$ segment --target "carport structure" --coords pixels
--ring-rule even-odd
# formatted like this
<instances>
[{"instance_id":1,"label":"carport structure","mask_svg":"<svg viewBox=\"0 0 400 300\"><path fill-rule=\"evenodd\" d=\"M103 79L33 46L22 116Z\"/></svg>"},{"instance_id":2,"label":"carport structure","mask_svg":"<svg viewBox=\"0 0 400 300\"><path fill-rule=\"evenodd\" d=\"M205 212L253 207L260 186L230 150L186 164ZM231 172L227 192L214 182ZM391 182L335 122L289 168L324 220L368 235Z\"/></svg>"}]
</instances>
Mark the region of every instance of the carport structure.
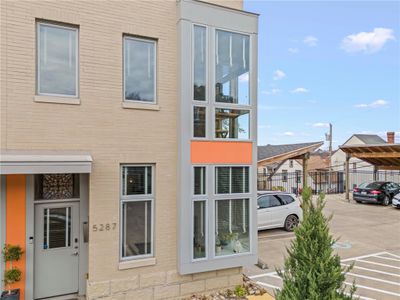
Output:
<instances>
[{"instance_id":1,"label":"carport structure","mask_svg":"<svg viewBox=\"0 0 400 300\"><path fill-rule=\"evenodd\" d=\"M309 157L310 159L310 154L323 145L323 141L319 141L315 142L295 144L279 145L274 145L258 146L258 160L257 167L275 163L280 163L289 159L298 160L302 161L303 173L303 188L307 185L308 163Z\"/></svg>"},{"instance_id":2,"label":"carport structure","mask_svg":"<svg viewBox=\"0 0 400 300\"><path fill-rule=\"evenodd\" d=\"M346 181L345 187L346 195L346 199L349 200L349 162L351 157L355 157L364 161L374 166L374 179L376 179L376 175L379 170L400 170L400 144L396 144L388 143L389 144L365 145L361 145L341 146L340 149L346 153L346 165L345 163Z\"/></svg>"}]
</instances>

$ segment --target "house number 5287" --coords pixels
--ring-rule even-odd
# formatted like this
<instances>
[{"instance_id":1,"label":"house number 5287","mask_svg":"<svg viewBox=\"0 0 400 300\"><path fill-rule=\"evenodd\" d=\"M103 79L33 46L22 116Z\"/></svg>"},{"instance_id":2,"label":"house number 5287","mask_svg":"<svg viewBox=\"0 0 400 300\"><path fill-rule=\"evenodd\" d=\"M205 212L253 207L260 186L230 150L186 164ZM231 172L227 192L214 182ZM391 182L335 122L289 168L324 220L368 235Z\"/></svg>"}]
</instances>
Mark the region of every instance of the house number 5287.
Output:
<instances>
[{"instance_id":1,"label":"house number 5287","mask_svg":"<svg viewBox=\"0 0 400 300\"><path fill-rule=\"evenodd\" d=\"M94 224L92 228L93 232L102 231L108 231L115 230L117 225L117 223L103 223L101 224Z\"/></svg>"}]
</instances>

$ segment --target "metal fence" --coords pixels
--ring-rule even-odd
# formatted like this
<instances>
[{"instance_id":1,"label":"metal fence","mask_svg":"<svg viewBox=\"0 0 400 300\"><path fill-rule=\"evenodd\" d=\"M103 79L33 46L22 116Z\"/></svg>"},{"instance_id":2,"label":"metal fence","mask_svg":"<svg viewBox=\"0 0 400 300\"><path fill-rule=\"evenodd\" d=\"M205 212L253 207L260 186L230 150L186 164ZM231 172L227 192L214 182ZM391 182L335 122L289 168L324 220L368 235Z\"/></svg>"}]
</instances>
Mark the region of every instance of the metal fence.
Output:
<instances>
[{"instance_id":1,"label":"metal fence","mask_svg":"<svg viewBox=\"0 0 400 300\"><path fill-rule=\"evenodd\" d=\"M274 173L270 174L266 173L258 173L258 190L279 190L296 194L300 194L303 186L303 175L301 171L292 172ZM307 185L310 186L315 194L322 192L329 194L340 193L345 193L345 187L346 177L344 171L314 171L308 172L307 179ZM400 184L400 171L380 171L376 172L363 170L349 170L349 187L351 189L365 182L380 181L392 181Z\"/></svg>"}]
</instances>

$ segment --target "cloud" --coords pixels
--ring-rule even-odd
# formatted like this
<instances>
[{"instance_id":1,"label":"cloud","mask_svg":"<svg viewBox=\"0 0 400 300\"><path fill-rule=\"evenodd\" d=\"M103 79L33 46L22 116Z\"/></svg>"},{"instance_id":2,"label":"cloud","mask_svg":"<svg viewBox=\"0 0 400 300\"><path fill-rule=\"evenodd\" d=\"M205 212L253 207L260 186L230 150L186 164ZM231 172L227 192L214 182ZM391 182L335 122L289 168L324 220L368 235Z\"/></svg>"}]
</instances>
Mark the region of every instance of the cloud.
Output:
<instances>
[{"instance_id":1,"label":"cloud","mask_svg":"<svg viewBox=\"0 0 400 300\"><path fill-rule=\"evenodd\" d=\"M388 105L388 102L382 99L378 99L380 100L377 100L368 104L362 103L364 104L356 104L355 107L358 108L377 108L382 107Z\"/></svg>"},{"instance_id":2,"label":"cloud","mask_svg":"<svg viewBox=\"0 0 400 300\"><path fill-rule=\"evenodd\" d=\"M275 80L279 80L284 78L285 76L286 78L286 74L283 71L278 69L278 71L277 69L274 73L274 75L273 79Z\"/></svg>"},{"instance_id":3,"label":"cloud","mask_svg":"<svg viewBox=\"0 0 400 300\"><path fill-rule=\"evenodd\" d=\"M276 95L280 94L281 90L276 88L271 89L269 92L269 90L263 91L260 93L267 95Z\"/></svg>"},{"instance_id":4,"label":"cloud","mask_svg":"<svg viewBox=\"0 0 400 300\"><path fill-rule=\"evenodd\" d=\"M283 135L288 136L294 136L294 133L290 131L288 131L283 133L285 134Z\"/></svg>"},{"instance_id":5,"label":"cloud","mask_svg":"<svg viewBox=\"0 0 400 300\"><path fill-rule=\"evenodd\" d=\"M308 93L309 91L308 89L301 87L297 88L296 88L291 91L291 93Z\"/></svg>"},{"instance_id":6,"label":"cloud","mask_svg":"<svg viewBox=\"0 0 400 300\"><path fill-rule=\"evenodd\" d=\"M292 54L295 54L299 52L299 49L297 48L288 48L288 52Z\"/></svg>"},{"instance_id":7,"label":"cloud","mask_svg":"<svg viewBox=\"0 0 400 300\"><path fill-rule=\"evenodd\" d=\"M314 47L317 46L318 38L317 38L313 36L309 35L310 36L306 36L303 40L303 43L310 47Z\"/></svg>"},{"instance_id":8,"label":"cloud","mask_svg":"<svg viewBox=\"0 0 400 300\"><path fill-rule=\"evenodd\" d=\"M319 128L329 128L329 123L323 123L319 122L321 123L316 123L312 124L312 127Z\"/></svg>"},{"instance_id":9,"label":"cloud","mask_svg":"<svg viewBox=\"0 0 400 300\"><path fill-rule=\"evenodd\" d=\"M343 39L341 44L341 48L347 52L351 53L362 52L369 54L377 52L382 49L386 42L391 40L395 40L394 34L392 29L388 28L375 28L370 32L362 32L355 34L349 35Z\"/></svg>"}]
</instances>

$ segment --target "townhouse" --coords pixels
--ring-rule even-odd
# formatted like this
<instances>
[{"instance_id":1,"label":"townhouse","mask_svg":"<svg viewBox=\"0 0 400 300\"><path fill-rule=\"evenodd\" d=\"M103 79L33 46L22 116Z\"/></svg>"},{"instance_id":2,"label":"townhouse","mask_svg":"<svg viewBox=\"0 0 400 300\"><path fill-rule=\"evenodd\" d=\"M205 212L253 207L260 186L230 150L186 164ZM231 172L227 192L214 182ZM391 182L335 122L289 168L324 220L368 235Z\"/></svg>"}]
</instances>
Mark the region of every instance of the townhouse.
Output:
<instances>
[{"instance_id":1,"label":"townhouse","mask_svg":"<svg viewBox=\"0 0 400 300\"><path fill-rule=\"evenodd\" d=\"M20 289L21 299L74 299L80 297L91 299L159 299L184 297L194 293L204 293L241 284L242 265L255 263L257 258L256 206L257 122L257 15L242 10L242 0L204 2L191 0L169 1L1 1L1 67L0 244L20 245L25 254L15 265L22 271L22 280L12 286ZM0 268L2 276L5 266L2 261Z\"/></svg>"}]
</instances>

